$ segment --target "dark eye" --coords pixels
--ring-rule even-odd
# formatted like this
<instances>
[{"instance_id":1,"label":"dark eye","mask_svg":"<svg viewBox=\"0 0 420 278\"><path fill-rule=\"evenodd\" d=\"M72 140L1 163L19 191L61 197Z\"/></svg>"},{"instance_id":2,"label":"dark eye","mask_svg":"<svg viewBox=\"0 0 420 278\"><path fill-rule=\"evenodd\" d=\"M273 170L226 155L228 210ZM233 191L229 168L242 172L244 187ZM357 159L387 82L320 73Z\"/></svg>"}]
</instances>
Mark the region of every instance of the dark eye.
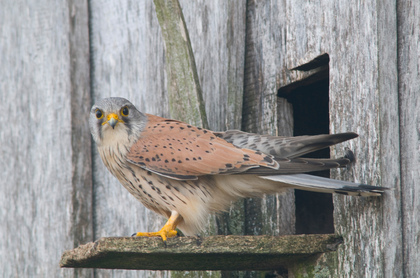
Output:
<instances>
[{"instance_id":1,"label":"dark eye","mask_svg":"<svg viewBox=\"0 0 420 278\"><path fill-rule=\"evenodd\" d=\"M103 118L103 116L104 116L102 111L98 109L95 111L96 118L99 119Z\"/></svg>"},{"instance_id":2,"label":"dark eye","mask_svg":"<svg viewBox=\"0 0 420 278\"><path fill-rule=\"evenodd\" d=\"M121 115L126 117L127 116L129 115L129 110L127 106L126 106L122 108L121 111Z\"/></svg>"}]
</instances>

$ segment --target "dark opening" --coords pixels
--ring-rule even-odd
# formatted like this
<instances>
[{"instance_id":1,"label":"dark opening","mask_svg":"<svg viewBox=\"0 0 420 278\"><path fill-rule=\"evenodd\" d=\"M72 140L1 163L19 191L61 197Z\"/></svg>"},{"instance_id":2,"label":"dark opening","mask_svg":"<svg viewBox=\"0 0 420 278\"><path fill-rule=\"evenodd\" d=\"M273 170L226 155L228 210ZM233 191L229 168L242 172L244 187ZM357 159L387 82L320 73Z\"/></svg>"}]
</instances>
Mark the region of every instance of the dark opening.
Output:
<instances>
[{"instance_id":1,"label":"dark opening","mask_svg":"<svg viewBox=\"0 0 420 278\"><path fill-rule=\"evenodd\" d=\"M313 70L314 73L302 80L290 84L279 89L278 96L285 98L293 105L294 131L294 136L305 135L329 134L329 58L328 53L320 56L308 63L295 68L294 70L306 71ZM332 194L329 194L295 190L296 222L296 234L303 234L334 233L333 216L333 207ZM330 149L325 149L306 155L306 157L321 158L326 158L330 157ZM330 175L329 171L310 173L318 176L329 177Z\"/></svg>"}]
</instances>

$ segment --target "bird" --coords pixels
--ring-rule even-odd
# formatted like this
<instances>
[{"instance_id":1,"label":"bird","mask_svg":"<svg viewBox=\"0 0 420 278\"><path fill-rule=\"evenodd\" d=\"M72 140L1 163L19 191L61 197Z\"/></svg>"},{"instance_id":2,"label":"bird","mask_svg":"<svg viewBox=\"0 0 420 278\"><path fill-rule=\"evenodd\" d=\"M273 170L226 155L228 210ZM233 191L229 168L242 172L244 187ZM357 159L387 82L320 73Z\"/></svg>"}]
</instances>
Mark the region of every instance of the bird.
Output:
<instances>
[{"instance_id":1,"label":"bird","mask_svg":"<svg viewBox=\"0 0 420 278\"><path fill-rule=\"evenodd\" d=\"M99 154L105 166L133 196L149 209L167 218L166 224L157 232L138 232L132 236L161 237L165 243L167 239L177 235L177 228L186 236L195 235L203 229L208 215L226 210L232 202L240 198L255 197L284 192L290 189L298 189L318 192L335 193L357 196L379 196L387 189L382 187L337 180L309 175L304 173L345 167L353 162L354 158L350 150L344 157L319 159L302 157L303 155L358 137L356 133L351 132L334 134L288 137L282 137L249 133L237 130L230 130L223 132L216 132L176 120L164 118L141 112L127 99L119 97L109 97L101 100L90 109L89 122L92 138L96 143Z\"/></svg>"}]
</instances>

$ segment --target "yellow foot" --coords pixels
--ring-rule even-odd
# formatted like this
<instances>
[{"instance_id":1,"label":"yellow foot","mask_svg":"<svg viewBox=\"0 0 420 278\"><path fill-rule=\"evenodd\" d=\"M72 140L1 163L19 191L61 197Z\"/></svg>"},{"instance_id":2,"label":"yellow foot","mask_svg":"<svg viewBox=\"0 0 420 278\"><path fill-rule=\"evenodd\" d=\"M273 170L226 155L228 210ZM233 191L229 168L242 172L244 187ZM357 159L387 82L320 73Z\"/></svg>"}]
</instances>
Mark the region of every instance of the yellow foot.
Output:
<instances>
[{"instance_id":1,"label":"yellow foot","mask_svg":"<svg viewBox=\"0 0 420 278\"><path fill-rule=\"evenodd\" d=\"M138 237L144 236L149 237L161 237L163 241L166 241L168 237L169 238L174 237L177 235L177 231L176 230L172 230L170 229L166 230L165 227L160 230L161 231L155 232L139 232L134 235Z\"/></svg>"},{"instance_id":2,"label":"yellow foot","mask_svg":"<svg viewBox=\"0 0 420 278\"><path fill-rule=\"evenodd\" d=\"M172 211L171 215L167 222L160 231L156 232L139 232L133 235L138 237L142 236L151 237L161 237L164 242L166 243L167 238L175 237L177 235L177 231L175 229L177 225L182 218L180 216L177 211Z\"/></svg>"}]
</instances>

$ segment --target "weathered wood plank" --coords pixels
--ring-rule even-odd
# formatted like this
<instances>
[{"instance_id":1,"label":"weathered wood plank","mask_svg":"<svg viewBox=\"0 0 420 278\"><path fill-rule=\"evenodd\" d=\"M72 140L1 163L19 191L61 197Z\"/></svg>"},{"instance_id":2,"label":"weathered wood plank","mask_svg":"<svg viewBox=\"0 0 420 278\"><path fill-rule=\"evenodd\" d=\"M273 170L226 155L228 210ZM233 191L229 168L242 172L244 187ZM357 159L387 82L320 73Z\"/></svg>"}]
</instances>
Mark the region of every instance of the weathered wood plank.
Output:
<instances>
[{"instance_id":1,"label":"weathered wood plank","mask_svg":"<svg viewBox=\"0 0 420 278\"><path fill-rule=\"evenodd\" d=\"M378 220L385 232L379 240L382 251L383 274L379 274L385 277L400 277L404 275L404 258L402 255L404 248L403 236L404 228L401 224L403 209L401 197L402 184L401 183L401 153L400 146L401 142L400 133L400 108L398 92L398 48L397 13L395 1L386 0L388 1L377 1L378 41L378 73L379 111L378 116L380 120L380 157L381 185L394 189L383 197L384 206L384 210L378 214Z\"/></svg>"},{"instance_id":2,"label":"weathered wood plank","mask_svg":"<svg viewBox=\"0 0 420 278\"><path fill-rule=\"evenodd\" d=\"M161 29L165 44L166 72L168 76L168 88L170 112L171 117L204 128L208 128L208 124L201 87L198 78L194 55L192 51L188 30L186 26L181 7L178 0L154 0L155 8L157 16Z\"/></svg>"},{"instance_id":3,"label":"weathered wood plank","mask_svg":"<svg viewBox=\"0 0 420 278\"><path fill-rule=\"evenodd\" d=\"M285 18L282 12L282 4L274 2L269 4L256 1L247 1L246 31L245 58L244 95L242 129L249 132L286 136L293 135L293 126L290 121L293 112L290 104L285 100L277 100L277 89L286 82L283 77L284 73L285 37ZM293 234L295 230L295 208L293 191L280 195L265 196L262 200L252 198L245 201L246 218L245 234L265 234L278 235ZM290 119L285 121L280 119Z\"/></svg>"},{"instance_id":4,"label":"weathered wood plank","mask_svg":"<svg viewBox=\"0 0 420 278\"><path fill-rule=\"evenodd\" d=\"M204 99L209 125L212 130L241 129L242 108L245 37L245 16L246 2L238 0L232 1L207 1L203 0L195 1L180 0L181 5L189 35Z\"/></svg>"},{"instance_id":5,"label":"weathered wood plank","mask_svg":"<svg viewBox=\"0 0 420 278\"><path fill-rule=\"evenodd\" d=\"M71 159L72 167L72 190L71 194L72 208L72 236L74 240L74 246L78 246L94 239L93 230L93 210L92 199L93 195L92 178L91 143L91 139L88 121L89 113L85 112L90 110L91 101L89 51L88 8L88 1L73 1L68 1L69 17L69 50L70 70L69 74L71 87L70 92L71 118L71 137L72 155ZM73 275L86 277L93 276L93 271L81 271L77 270Z\"/></svg>"},{"instance_id":6,"label":"weathered wood plank","mask_svg":"<svg viewBox=\"0 0 420 278\"><path fill-rule=\"evenodd\" d=\"M334 22L331 28L336 31L329 36L335 38L333 47L329 50L330 58L330 86L331 128L332 132L353 130L361 136L349 144L355 153L358 161L350 171L341 171L340 176L345 179L360 181L371 184L395 188L380 199L361 198L353 199L340 196L334 197L335 222L336 232L343 235L346 243L340 248L337 268L335 273L343 277L401 277L403 269L401 257L402 235L400 223L401 209L401 201L399 197L400 179L398 155L399 136L398 125L398 112L396 48L396 14L394 1L377 1L360 4L348 3L347 7L331 7L334 11L334 18L341 18L340 22ZM370 28L359 28L367 23ZM367 264L376 266L367 268Z\"/></svg>"},{"instance_id":7,"label":"weathered wood plank","mask_svg":"<svg viewBox=\"0 0 420 278\"><path fill-rule=\"evenodd\" d=\"M0 135L1 170L0 211L0 268L3 277L69 277L80 276L89 277L93 271L59 270L58 259L62 251L92 240L91 187L90 150L90 141L85 108L90 106L88 17L87 1L1 1L0 18L0 49L2 54L0 72L0 108L4 123Z\"/></svg>"},{"instance_id":8,"label":"weathered wood plank","mask_svg":"<svg viewBox=\"0 0 420 278\"><path fill-rule=\"evenodd\" d=\"M334 251L342 241L341 237L333 235L300 235L298 236L282 236L278 237L268 236L212 236L203 238L197 237L181 237L168 239L166 247L160 238L102 238L96 241L65 252L60 262L61 267L100 268L145 269L190 270L274 270L288 265L293 261L300 260L315 255L326 252Z\"/></svg>"},{"instance_id":9,"label":"weathered wood plank","mask_svg":"<svg viewBox=\"0 0 420 278\"><path fill-rule=\"evenodd\" d=\"M71 65L69 74L71 87L71 110L72 142L73 186L74 186L72 195L74 223L78 223L74 228L75 247L89 240L93 239L92 206L91 200L92 196L92 170L90 151L91 153L91 140L88 122L89 115L85 112L90 110L91 103L90 90L89 44L88 37L89 37L88 22L88 5L87 1L72 1L68 2L70 14L69 15L72 22L70 25L69 35L70 59Z\"/></svg>"},{"instance_id":10,"label":"weathered wood plank","mask_svg":"<svg viewBox=\"0 0 420 278\"><path fill-rule=\"evenodd\" d=\"M402 276L400 215L401 215L399 194L398 151L389 153L390 149L398 149L398 110L396 90L396 31L395 4L391 1L362 2L352 1L346 3L333 1L286 1L285 5L287 22L286 64L289 69L305 63L324 53L328 53L330 57L330 113L331 133L347 131L354 131L360 134L360 138L344 144L355 151L358 161L351 171L342 171L334 177L393 187L395 184L398 188L380 199L361 199L336 196L334 200L336 232L342 233L346 240L344 245L338 249L339 258L327 258L334 270L333 275L341 277ZM298 73L289 73L289 78L301 79ZM339 150L334 149L333 156L342 154L342 144ZM376 265L367 269L366 265Z\"/></svg>"},{"instance_id":11,"label":"weathered wood plank","mask_svg":"<svg viewBox=\"0 0 420 278\"><path fill-rule=\"evenodd\" d=\"M400 127L399 131L400 135L401 173L401 194L403 214L401 221L403 237L403 253L404 277L413 277L420 276L420 224L419 220L420 216L420 116L420 14L420 3L417 1L398 1L397 14L398 12L398 59L399 99Z\"/></svg>"}]
</instances>

